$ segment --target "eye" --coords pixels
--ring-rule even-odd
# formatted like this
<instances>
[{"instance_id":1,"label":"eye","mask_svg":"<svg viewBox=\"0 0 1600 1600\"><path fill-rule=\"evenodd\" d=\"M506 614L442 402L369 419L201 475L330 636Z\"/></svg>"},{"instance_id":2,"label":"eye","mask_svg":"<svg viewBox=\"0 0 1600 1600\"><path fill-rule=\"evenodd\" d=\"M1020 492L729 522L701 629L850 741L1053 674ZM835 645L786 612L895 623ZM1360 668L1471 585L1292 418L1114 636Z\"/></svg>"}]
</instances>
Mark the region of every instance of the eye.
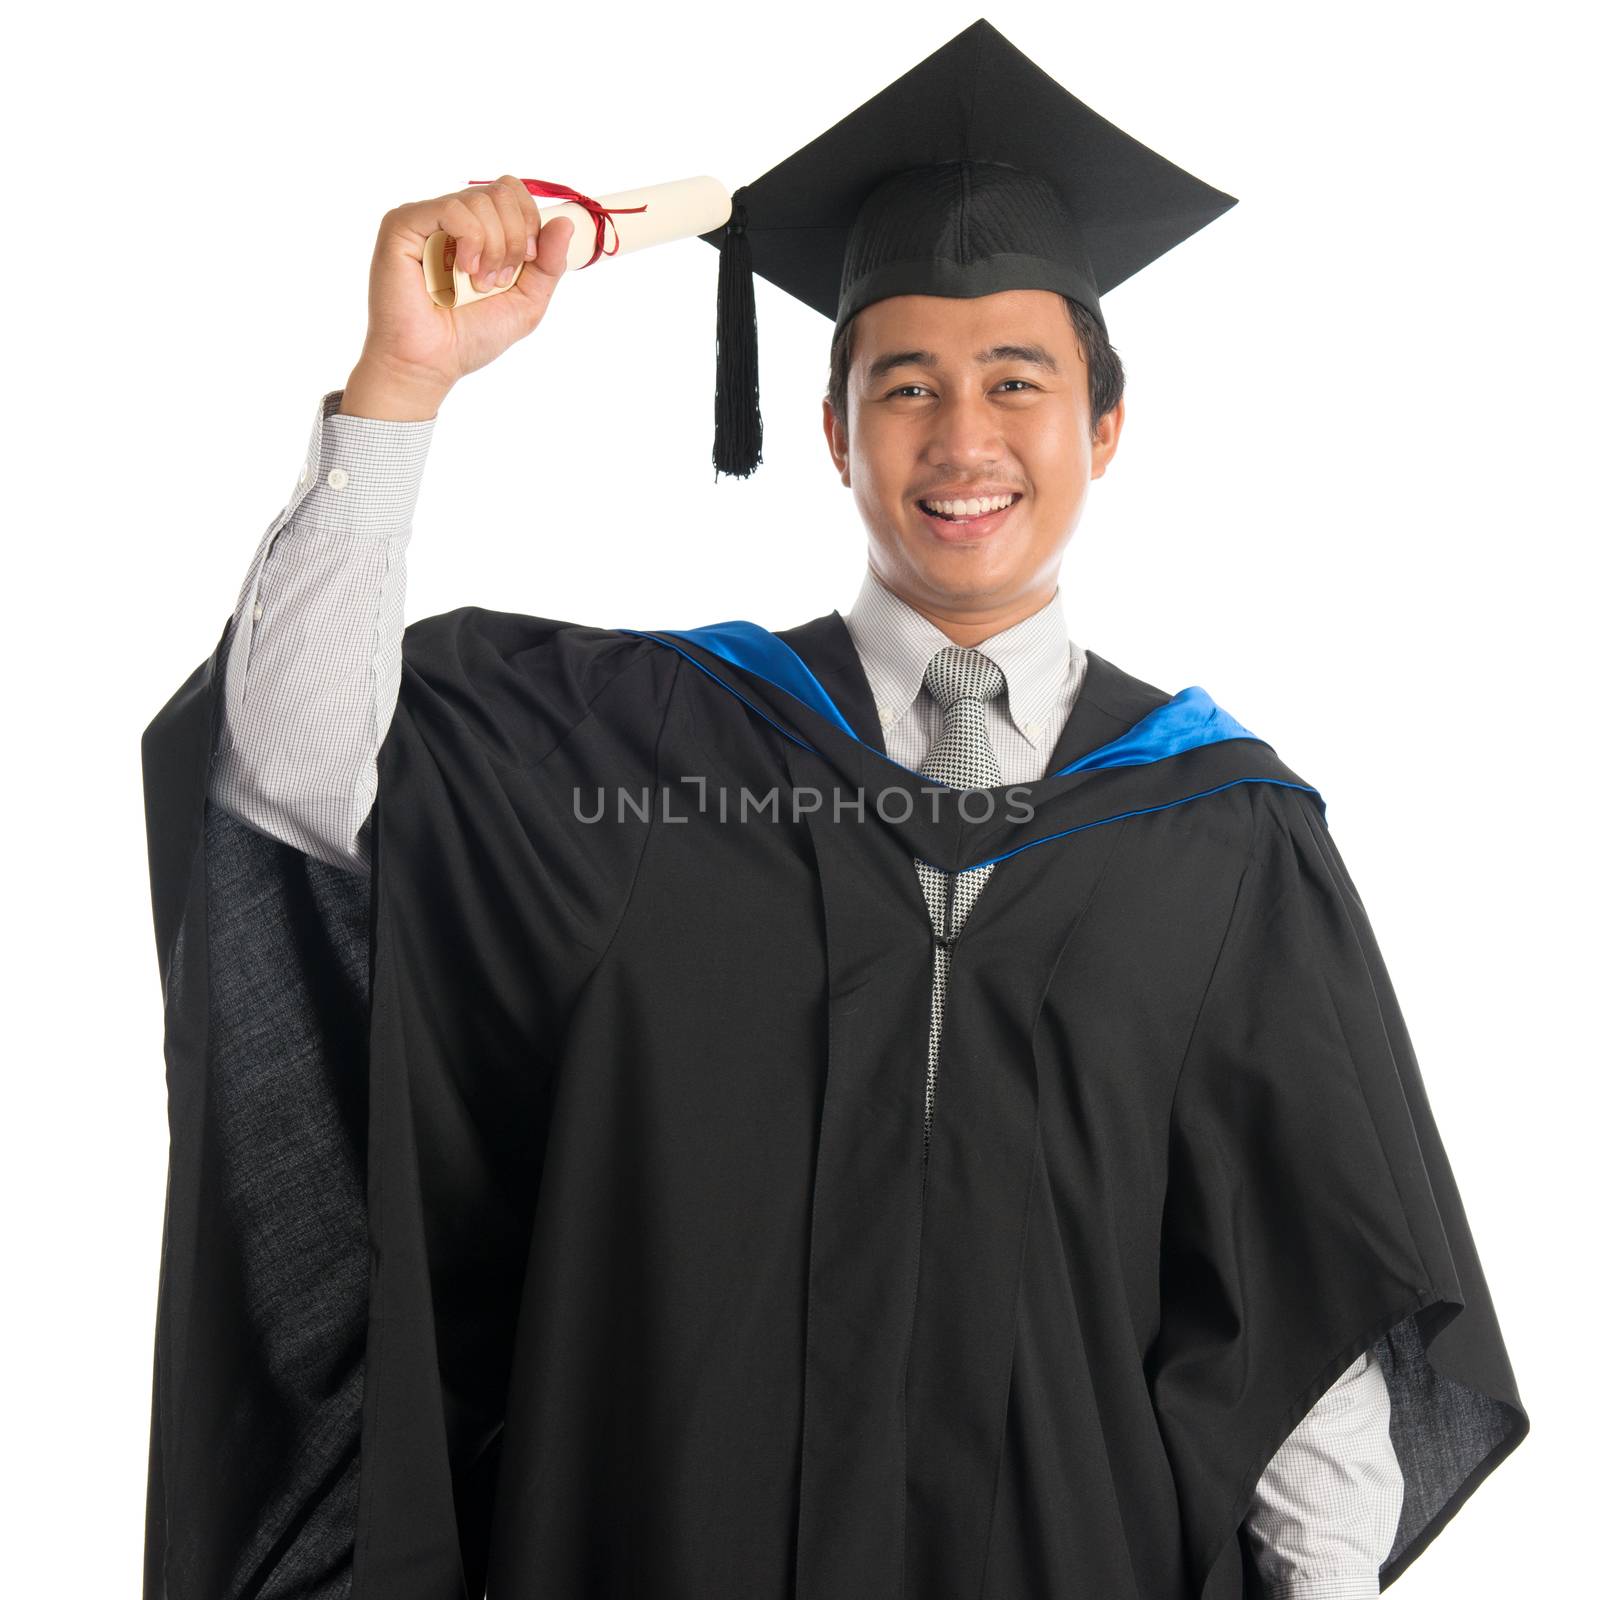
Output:
<instances>
[{"instance_id":1,"label":"eye","mask_svg":"<svg viewBox=\"0 0 1600 1600\"><path fill-rule=\"evenodd\" d=\"M913 384L907 384L890 391L886 398L891 398L907 392L913 389L923 389L924 386ZM1037 386L1026 380L1016 379L1004 380L998 387L1003 388L1008 384L1019 384L1027 388L1037 388Z\"/></svg>"}]
</instances>

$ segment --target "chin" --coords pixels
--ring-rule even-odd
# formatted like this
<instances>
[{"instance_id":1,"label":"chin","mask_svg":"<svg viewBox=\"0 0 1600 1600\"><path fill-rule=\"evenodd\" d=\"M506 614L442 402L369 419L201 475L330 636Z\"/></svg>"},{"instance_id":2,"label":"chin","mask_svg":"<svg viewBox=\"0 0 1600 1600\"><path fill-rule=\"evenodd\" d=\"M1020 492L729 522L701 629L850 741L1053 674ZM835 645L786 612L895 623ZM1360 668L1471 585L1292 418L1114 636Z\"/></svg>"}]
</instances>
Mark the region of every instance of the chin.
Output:
<instances>
[{"instance_id":1,"label":"chin","mask_svg":"<svg viewBox=\"0 0 1600 1600\"><path fill-rule=\"evenodd\" d=\"M918 543L913 556L916 567L930 574L939 574L968 583L982 580L986 585L1003 583L1006 579L1020 576L1032 563L1019 558L1026 553L998 541L981 541L970 543Z\"/></svg>"},{"instance_id":2,"label":"chin","mask_svg":"<svg viewBox=\"0 0 1600 1600\"><path fill-rule=\"evenodd\" d=\"M945 559L919 564L918 579L929 593L951 601L996 601L1008 599L1027 587L1023 574L1004 564L997 565L978 559Z\"/></svg>"}]
</instances>

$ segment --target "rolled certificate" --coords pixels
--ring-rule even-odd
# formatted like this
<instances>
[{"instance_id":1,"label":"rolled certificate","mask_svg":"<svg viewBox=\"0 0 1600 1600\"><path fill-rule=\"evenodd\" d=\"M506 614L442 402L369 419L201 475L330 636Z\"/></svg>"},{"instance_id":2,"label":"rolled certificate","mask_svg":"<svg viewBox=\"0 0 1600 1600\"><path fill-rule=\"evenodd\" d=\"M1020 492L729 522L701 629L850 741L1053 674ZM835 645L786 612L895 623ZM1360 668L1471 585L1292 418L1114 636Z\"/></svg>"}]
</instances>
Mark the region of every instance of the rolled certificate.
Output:
<instances>
[{"instance_id":1,"label":"rolled certificate","mask_svg":"<svg viewBox=\"0 0 1600 1600\"><path fill-rule=\"evenodd\" d=\"M617 246L604 254L621 254L673 240L707 234L729 221L732 200L723 184L711 176L699 176L598 197L599 206L621 213L610 218ZM423 253L424 284L435 303L449 309L503 292L516 284L523 264L519 264L510 283L483 291L473 287L469 275L457 266L445 270L445 249L449 236L440 230L426 240ZM574 227L567 254L568 268L580 268L595 254L596 219L578 202L535 197L542 227L558 216L571 217Z\"/></svg>"}]
</instances>

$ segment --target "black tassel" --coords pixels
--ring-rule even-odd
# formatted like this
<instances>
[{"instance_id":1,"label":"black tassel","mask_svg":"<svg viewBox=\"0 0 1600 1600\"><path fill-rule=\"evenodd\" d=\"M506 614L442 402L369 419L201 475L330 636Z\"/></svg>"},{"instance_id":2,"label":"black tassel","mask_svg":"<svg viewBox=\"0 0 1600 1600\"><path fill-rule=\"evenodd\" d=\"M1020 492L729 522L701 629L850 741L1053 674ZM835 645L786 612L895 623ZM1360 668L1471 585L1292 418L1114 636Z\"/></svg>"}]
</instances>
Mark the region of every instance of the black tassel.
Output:
<instances>
[{"instance_id":1,"label":"black tassel","mask_svg":"<svg viewBox=\"0 0 1600 1600\"><path fill-rule=\"evenodd\" d=\"M714 459L714 474L749 476L761 462L762 426L759 407L754 289L743 189L733 191L731 213L719 254Z\"/></svg>"}]
</instances>

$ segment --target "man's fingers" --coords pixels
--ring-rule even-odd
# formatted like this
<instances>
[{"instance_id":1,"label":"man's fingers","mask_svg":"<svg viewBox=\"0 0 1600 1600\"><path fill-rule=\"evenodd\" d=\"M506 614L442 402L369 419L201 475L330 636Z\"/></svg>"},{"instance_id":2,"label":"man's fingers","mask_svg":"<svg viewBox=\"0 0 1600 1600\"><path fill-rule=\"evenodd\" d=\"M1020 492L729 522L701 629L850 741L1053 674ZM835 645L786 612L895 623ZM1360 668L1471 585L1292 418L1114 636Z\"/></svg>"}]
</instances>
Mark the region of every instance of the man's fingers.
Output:
<instances>
[{"instance_id":1,"label":"man's fingers","mask_svg":"<svg viewBox=\"0 0 1600 1600\"><path fill-rule=\"evenodd\" d=\"M509 260L513 265L523 257L519 222L516 229L520 241L508 259L505 232L496 200L479 186L447 195L402 206L390 214L404 238L407 255L420 262L424 241L434 232L443 231L456 241L455 265L468 274L475 288L482 292L493 286L493 274Z\"/></svg>"},{"instance_id":2,"label":"man's fingers","mask_svg":"<svg viewBox=\"0 0 1600 1600\"><path fill-rule=\"evenodd\" d=\"M420 263L425 242L434 232L444 232L454 241L453 262L469 273L476 269L488 240L479 214L457 193L395 207L385 218L386 228L401 244L407 256Z\"/></svg>"},{"instance_id":3,"label":"man's fingers","mask_svg":"<svg viewBox=\"0 0 1600 1600\"><path fill-rule=\"evenodd\" d=\"M483 237L482 251L476 267L468 267L473 285L480 292L496 286L496 275L506 263L505 233L498 205L491 186L475 186L464 194L463 199L479 222Z\"/></svg>"}]
</instances>

